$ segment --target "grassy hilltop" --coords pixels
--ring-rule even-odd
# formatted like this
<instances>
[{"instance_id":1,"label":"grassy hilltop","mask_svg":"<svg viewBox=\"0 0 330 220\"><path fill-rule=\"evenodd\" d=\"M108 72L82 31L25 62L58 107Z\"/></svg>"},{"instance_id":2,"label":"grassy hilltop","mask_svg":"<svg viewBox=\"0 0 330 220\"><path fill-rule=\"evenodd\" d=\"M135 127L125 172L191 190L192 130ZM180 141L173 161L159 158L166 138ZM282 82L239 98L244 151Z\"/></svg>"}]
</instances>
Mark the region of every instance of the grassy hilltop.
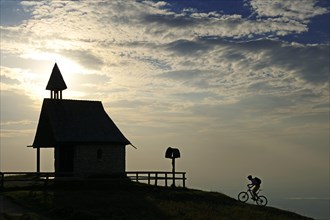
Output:
<instances>
[{"instance_id":1,"label":"grassy hilltop","mask_svg":"<svg viewBox=\"0 0 330 220\"><path fill-rule=\"evenodd\" d=\"M249 220L304 220L311 219L291 212L285 211L270 207L259 207L255 205L241 203L234 199L220 193L181 188L172 188L158 187L135 183L127 182L113 182L103 181L101 182L69 182L58 184L53 184L46 189L40 186L32 187L25 187L9 188L5 191L1 193L10 198L15 202L27 208L32 212L50 219L75 219L79 220L110 219L144 220L165 219L222 220ZM26 215L21 218L13 218L9 215L3 214L0 218L7 219L37 219L36 215L26 216Z\"/></svg>"}]
</instances>

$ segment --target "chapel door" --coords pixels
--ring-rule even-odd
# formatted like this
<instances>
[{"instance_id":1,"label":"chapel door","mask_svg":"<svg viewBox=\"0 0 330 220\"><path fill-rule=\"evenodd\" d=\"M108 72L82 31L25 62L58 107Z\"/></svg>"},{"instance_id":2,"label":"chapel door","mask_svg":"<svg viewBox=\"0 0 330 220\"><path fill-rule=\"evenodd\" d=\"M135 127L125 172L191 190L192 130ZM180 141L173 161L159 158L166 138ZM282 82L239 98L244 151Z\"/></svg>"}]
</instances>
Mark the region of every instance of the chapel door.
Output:
<instances>
[{"instance_id":1,"label":"chapel door","mask_svg":"<svg viewBox=\"0 0 330 220\"><path fill-rule=\"evenodd\" d=\"M56 158L55 157L56 169L57 167L56 171L59 175L60 176L72 176L74 171L74 146L59 146L61 147L57 147Z\"/></svg>"}]
</instances>

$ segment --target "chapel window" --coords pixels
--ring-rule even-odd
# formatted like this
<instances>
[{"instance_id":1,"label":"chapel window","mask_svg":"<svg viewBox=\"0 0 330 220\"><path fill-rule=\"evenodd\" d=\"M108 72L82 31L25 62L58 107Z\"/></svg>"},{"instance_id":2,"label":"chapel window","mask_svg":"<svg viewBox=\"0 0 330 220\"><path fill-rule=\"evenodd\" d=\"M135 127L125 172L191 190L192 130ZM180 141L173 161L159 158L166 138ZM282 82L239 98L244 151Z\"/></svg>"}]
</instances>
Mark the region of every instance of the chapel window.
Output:
<instances>
[{"instance_id":1,"label":"chapel window","mask_svg":"<svg viewBox=\"0 0 330 220\"><path fill-rule=\"evenodd\" d=\"M97 158L98 160L102 160L103 156L103 152L102 149L98 149L97 154Z\"/></svg>"}]
</instances>

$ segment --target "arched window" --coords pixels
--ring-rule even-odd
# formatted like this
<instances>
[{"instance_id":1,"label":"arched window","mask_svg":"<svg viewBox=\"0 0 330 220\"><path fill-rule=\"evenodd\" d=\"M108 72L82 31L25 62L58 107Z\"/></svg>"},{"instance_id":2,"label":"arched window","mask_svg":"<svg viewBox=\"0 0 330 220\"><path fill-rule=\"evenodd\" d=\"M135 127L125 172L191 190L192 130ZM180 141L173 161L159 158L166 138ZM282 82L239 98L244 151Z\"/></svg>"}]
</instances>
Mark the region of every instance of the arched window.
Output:
<instances>
[{"instance_id":1,"label":"arched window","mask_svg":"<svg viewBox=\"0 0 330 220\"><path fill-rule=\"evenodd\" d=\"M102 149L98 149L97 152L97 158L98 160L102 160L103 156L103 152Z\"/></svg>"}]
</instances>

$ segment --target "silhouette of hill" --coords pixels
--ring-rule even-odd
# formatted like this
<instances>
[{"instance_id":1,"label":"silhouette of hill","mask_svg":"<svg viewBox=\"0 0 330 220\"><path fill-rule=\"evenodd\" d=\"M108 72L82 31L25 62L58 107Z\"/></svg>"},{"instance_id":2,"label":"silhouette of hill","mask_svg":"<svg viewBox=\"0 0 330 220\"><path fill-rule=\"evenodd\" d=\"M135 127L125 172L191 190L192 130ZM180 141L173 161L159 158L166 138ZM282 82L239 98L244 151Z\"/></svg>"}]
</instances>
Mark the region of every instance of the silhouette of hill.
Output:
<instances>
[{"instance_id":1,"label":"silhouette of hill","mask_svg":"<svg viewBox=\"0 0 330 220\"><path fill-rule=\"evenodd\" d=\"M250 219L267 220L304 220L311 219L294 213L270 207L259 207L255 205L247 204L242 203L221 193L182 188L169 188L152 186L138 183L110 181L87 181L83 182L64 182L52 184L46 189L40 186L18 187L5 189L7 190L1 193L32 212L50 219L68 219L73 220L96 219L170 219L219 220L242 219L246 220ZM38 219L34 217L26 218L26 214L24 219ZM9 216L2 214L2 217Z\"/></svg>"}]
</instances>

